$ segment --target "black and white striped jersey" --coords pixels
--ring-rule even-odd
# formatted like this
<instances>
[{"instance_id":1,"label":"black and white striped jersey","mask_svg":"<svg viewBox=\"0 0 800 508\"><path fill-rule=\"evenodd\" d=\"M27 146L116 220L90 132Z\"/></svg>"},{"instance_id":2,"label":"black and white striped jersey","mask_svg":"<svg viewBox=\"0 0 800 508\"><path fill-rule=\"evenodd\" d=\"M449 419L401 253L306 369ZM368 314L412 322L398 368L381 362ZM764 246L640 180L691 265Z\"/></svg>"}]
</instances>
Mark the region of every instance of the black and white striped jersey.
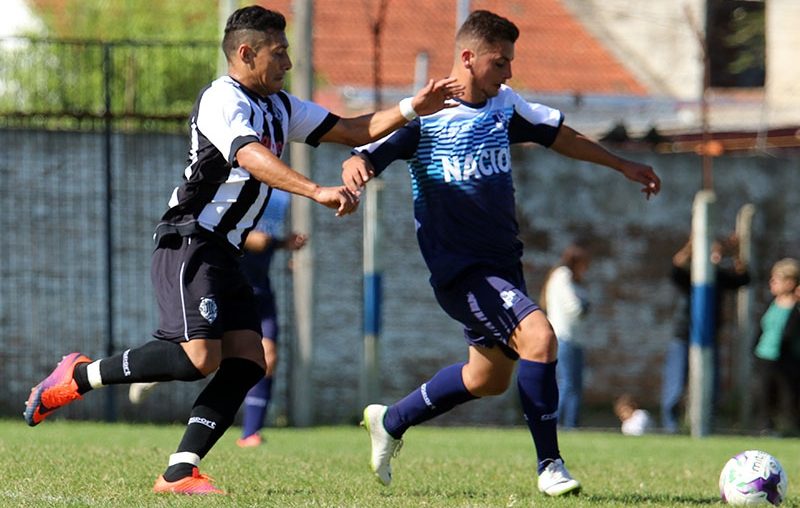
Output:
<instances>
[{"instance_id":1,"label":"black and white striped jersey","mask_svg":"<svg viewBox=\"0 0 800 508\"><path fill-rule=\"evenodd\" d=\"M264 97L259 96L228 76L223 76L214 81L200 92L190 118L191 146L183 183L174 189L168 208L156 230L156 237L173 232L185 235L210 232L240 251L246 234L252 229L263 212L272 189L256 179L236 162L237 151L248 143L259 142L280 158L286 143L296 141L318 146L321 137L333 127L339 118L317 104L299 99L283 91Z\"/></svg>"}]
</instances>

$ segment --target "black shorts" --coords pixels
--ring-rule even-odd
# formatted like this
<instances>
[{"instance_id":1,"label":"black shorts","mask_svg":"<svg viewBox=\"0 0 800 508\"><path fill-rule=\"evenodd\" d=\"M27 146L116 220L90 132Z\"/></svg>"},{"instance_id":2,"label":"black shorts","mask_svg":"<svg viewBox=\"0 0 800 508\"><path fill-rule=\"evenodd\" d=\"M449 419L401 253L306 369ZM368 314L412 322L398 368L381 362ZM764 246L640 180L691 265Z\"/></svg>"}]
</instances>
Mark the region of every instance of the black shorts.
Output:
<instances>
[{"instance_id":1,"label":"black shorts","mask_svg":"<svg viewBox=\"0 0 800 508\"><path fill-rule=\"evenodd\" d=\"M181 342L197 338L220 339L225 332L237 330L252 330L261 335L261 330L253 291L240 269L237 257L229 250L211 240L195 235L184 237L177 234L162 236L152 256L151 277L159 309L159 328L152 334L159 339Z\"/></svg>"}]
</instances>

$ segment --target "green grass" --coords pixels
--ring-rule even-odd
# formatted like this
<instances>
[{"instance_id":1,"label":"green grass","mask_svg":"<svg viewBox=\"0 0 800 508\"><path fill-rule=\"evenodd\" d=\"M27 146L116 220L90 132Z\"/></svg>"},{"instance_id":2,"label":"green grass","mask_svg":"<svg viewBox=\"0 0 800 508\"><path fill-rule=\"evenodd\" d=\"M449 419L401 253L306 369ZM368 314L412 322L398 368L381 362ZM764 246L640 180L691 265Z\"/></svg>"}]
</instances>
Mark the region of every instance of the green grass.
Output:
<instances>
[{"instance_id":1,"label":"green grass","mask_svg":"<svg viewBox=\"0 0 800 508\"><path fill-rule=\"evenodd\" d=\"M687 436L663 436L625 437L613 432L574 431L560 434L561 450L573 475L585 485L581 496L558 499L545 498L536 491L533 450L527 430L520 428L448 428L423 426L409 430L403 450L394 463L394 483L389 489L379 485L367 469L368 441L364 431L356 427L328 427L308 429L268 429L265 434L267 441L261 448L241 450L234 445L239 429L229 431L203 462L202 471L213 476L229 496L208 498L154 495L149 491L180 438L182 427L49 421L32 430L19 421L0 420L0 507L187 507L309 507L598 507L637 506L667 507L721 505L717 491L718 474L728 457L745 449L762 449L776 455L789 475L789 496L784 506L800 506L800 497L792 494L800 483L800 440L721 435L698 440Z\"/></svg>"}]
</instances>

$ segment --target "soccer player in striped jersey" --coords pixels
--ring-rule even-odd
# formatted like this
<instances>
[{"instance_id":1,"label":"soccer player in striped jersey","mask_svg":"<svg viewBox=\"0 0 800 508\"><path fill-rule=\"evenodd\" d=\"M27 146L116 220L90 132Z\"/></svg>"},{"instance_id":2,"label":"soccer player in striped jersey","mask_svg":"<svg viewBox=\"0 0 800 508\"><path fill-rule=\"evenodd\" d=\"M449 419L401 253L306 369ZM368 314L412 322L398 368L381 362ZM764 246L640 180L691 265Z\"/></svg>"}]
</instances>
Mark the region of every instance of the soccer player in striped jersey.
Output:
<instances>
[{"instance_id":1,"label":"soccer player in striped jersey","mask_svg":"<svg viewBox=\"0 0 800 508\"><path fill-rule=\"evenodd\" d=\"M458 107L419 117L397 131L376 142L359 148L343 165L343 182L355 193L394 160L406 159L411 175L417 238L431 276L430 280L438 302L449 315L463 324L469 352L467 362L445 367L409 395L389 406L373 404L364 409L364 422L372 442L371 468L384 485L391 483L391 461L406 430L475 398L501 394L507 389L517 364L517 384L524 416L532 434L538 460L538 489L550 497L579 491L581 484L570 475L560 454L557 437L558 389L556 379L557 340L545 315L527 293L521 265L522 245L518 237L509 145L533 141L571 158L589 161L615 169L634 182L642 184L646 197L659 192L661 182L651 167L616 156L564 124L562 112L543 105L528 103L504 83L510 78L518 29L512 22L486 10L473 12L457 32L455 60L451 75L466 88Z\"/></svg>"},{"instance_id":2,"label":"soccer player in striped jersey","mask_svg":"<svg viewBox=\"0 0 800 508\"><path fill-rule=\"evenodd\" d=\"M38 425L55 410L83 397L86 392L108 385L177 380L194 381L216 372L194 403L182 441L153 488L156 493L215 494L224 493L197 469L201 460L231 424L248 390L266 374L260 324L253 293L240 269L239 259L246 236L262 215L273 187L303 196L345 215L355 211L359 198L344 187L322 187L280 161L285 144L293 140L315 146L324 141L354 146L376 140L405 124L412 113L431 114L446 106L446 101L463 91L451 78L430 82L412 98L393 108L353 118L341 118L311 102L301 100L281 90L291 65L283 15L255 5L236 10L227 21L222 47L228 62L228 75L219 78L201 91L190 118L191 136L190 157L183 184L174 190L168 209L156 229L151 275L159 309L160 324L153 341L94 362L80 352L66 355L50 375L32 389L23 417L30 426Z\"/></svg>"}]
</instances>

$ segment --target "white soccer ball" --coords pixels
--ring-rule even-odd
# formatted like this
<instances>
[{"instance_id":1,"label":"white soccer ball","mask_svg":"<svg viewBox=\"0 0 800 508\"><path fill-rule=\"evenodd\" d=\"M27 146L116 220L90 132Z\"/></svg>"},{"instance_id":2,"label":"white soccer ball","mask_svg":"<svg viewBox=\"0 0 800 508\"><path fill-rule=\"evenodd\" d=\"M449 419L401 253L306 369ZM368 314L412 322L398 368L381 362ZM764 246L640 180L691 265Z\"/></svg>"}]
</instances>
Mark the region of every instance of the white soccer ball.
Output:
<instances>
[{"instance_id":1,"label":"white soccer ball","mask_svg":"<svg viewBox=\"0 0 800 508\"><path fill-rule=\"evenodd\" d=\"M780 463L771 454L753 449L740 453L728 460L721 472L719 480L720 493L723 501L732 505L745 505L766 504L779 505L783 500L786 494L788 485L787 477Z\"/></svg>"}]
</instances>

